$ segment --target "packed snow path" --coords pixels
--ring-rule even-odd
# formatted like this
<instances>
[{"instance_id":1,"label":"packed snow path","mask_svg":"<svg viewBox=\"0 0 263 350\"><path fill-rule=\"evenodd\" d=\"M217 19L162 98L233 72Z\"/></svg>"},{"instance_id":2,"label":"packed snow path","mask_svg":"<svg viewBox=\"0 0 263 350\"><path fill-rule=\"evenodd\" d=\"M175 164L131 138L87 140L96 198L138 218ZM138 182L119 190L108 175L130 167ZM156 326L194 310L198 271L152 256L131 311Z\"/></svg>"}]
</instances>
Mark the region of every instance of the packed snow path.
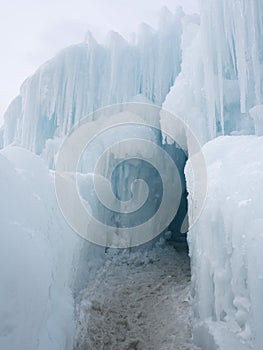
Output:
<instances>
[{"instance_id":1,"label":"packed snow path","mask_svg":"<svg viewBox=\"0 0 263 350\"><path fill-rule=\"evenodd\" d=\"M171 245L163 248L157 247L149 252L130 254L126 252L119 255L112 256L98 273L95 284L81 293L78 309L78 327L76 337L75 350L92 350L97 349L126 350L130 349L155 350L173 349L184 350L195 349L191 340L191 309L189 299L189 291L190 275L189 260L186 252L177 252Z\"/></svg>"}]
</instances>

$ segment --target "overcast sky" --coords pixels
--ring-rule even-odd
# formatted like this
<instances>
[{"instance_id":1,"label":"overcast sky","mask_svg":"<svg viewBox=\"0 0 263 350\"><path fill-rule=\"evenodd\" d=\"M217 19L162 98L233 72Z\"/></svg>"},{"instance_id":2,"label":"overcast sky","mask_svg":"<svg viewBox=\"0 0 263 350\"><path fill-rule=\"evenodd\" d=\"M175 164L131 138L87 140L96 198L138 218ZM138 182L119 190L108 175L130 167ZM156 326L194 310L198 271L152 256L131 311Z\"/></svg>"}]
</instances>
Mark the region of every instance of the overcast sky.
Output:
<instances>
[{"instance_id":1,"label":"overcast sky","mask_svg":"<svg viewBox=\"0 0 263 350\"><path fill-rule=\"evenodd\" d=\"M109 30L113 29L128 37L129 33L136 31L139 22L147 22L156 28L158 21L158 14L163 6L167 6L171 11L175 11L176 7L181 4L187 13L198 12L198 0L10 0L0 0L1 7L0 16L0 42L1 46L0 83L0 123L4 112L12 99L18 94L21 83L38 68L40 64L52 57L61 49L66 46L83 41L86 31L91 30L100 41Z\"/></svg>"}]
</instances>

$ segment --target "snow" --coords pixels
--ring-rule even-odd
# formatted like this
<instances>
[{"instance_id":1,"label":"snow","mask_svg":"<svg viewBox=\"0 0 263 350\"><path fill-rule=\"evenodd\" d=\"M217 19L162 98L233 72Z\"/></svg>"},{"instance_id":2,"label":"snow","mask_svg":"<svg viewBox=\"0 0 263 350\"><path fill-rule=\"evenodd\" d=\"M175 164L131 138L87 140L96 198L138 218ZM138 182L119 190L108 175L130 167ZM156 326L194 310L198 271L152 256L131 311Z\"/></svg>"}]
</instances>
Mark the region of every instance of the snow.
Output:
<instances>
[{"instance_id":1,"label":"snow","mask_svg":"<svg viewBox=\"0 0 263 350\"><path fill-rule=\"evenodd\" d=\"M119 254L109 253L104 266L98 271L96 281L93 285L89 285L80 293L77 314L78 324L75 341L75 350L94 349L146 349L155 349L166 350L171 349L192 350L197 349L193 344L191 338L191 327L192 317L189 291L190 274L188 258L186 252L178 252L171 246L163 246L159 243L152 250L132 252L125 251Z\"/></svg>"},{"instance_id":2,"label":"snow","mask_svg":"<svg viewBox=\"0 0 263 350\"><path fill-rule=\"evenodd\" d=\"M220 137L206 144L202 149L207 163L208 179L208 185L207 196L204 209L199 219L190 231L188 237L192 270L192 292L194 296L195 340L202 348L211 336L219 349L250 349L261 350L263 341L262 334L263 313L262 304L263 281L262 264L263 234L262 230L263 218L262 206L263 190L262 186L263 176L263 164L259 156L263 151L263 138L254 136L233 136L229 137ZM187 182L189 190L193 180L188 168L186 168ZM189 197L189 205L192 205L190 192ZM213 349L211 343L209 349Z\"/></svg>"}]
</instances>

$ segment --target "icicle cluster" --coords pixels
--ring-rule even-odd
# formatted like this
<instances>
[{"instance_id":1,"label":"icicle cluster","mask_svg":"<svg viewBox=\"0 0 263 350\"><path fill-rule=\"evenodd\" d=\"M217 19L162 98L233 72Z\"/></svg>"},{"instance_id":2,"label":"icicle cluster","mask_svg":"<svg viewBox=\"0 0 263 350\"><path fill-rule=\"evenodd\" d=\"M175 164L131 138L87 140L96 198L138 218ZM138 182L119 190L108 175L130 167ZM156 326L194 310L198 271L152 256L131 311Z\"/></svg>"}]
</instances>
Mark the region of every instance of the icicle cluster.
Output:
<instances>
[{"instance_id":1,"label":"icicle cluster","mask_svg":"<svg viewBox=\"0 0 263 350\"><path fill-rule=\"evenodd\" d=\"M200 25L185 20L183 33L183 59L182 70L164 104L166 108L171 109L181 115L193 128L203 143L221 134L250 134L255 132L260 135L263 122L263 117L260 106L263 102L263 43L262 39L263 27L263 1L248 1L244 0L234 1L224 0L220 1L214 0L203 0L201 6ZM250 111L254 106L260 107L256 110Z\"/></svg>"},{"instance_id":2,"label":"icicle cluster","mask_svg":"<svg viewBox=\"0 0 263 350\"><path fill-rule=\"evenodd\" d=\"M180 70L181 60L181 19L184 14L180 11L172 15L167 9L163 9L159 27L157 31L145 24L140 25L138 36L135 44L129 43L116 32L109 32L105 45L98 44L91 33L87 33L84 43L67 48L61 52L53 59L40 67L36 73L25 81L21 88L21 94L10 106L5 116L4 137L4 144L7 145L16 140L23 146L40 155L46 145L46 140L67 135L74 125L90 113L99 108L111 104L129 102L137 95L156 104L161 105Z\"/></svg>"}]
</instances>

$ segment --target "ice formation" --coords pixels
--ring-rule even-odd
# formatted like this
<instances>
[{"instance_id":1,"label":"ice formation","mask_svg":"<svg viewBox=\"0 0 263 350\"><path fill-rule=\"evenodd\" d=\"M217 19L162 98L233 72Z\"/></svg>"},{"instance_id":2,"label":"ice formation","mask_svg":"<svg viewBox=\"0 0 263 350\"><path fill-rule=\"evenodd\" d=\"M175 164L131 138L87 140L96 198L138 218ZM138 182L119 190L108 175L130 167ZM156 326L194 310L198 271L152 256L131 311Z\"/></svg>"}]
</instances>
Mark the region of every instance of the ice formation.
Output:
<instances>
[{"instance_id":1,"label":"ice formation","mask_svg":"<svg viewBox=\"0 0 263 350\"><path fill-rule=\"evenodd\" d=\"M20 96L13 101L5 115L4 138L4 145L15 142L40 155L45 147L46 141L55 137L63 137L84 117L98 108L112 104L133 101L135 96L141 95L145 99L156 104L161 105L180 70L181 60L181 19L184 15L180 9L175 15L164 9L160 21L159 27L157 31L145 24L140 25L136 43L129 43L116 32L110 32L104 45L97 43L91 33L86 34L85 42L67 48L38 69L38 71L26 80L21 88Z\"/></svg>"},{"instance_id":2,"label":"ice formation","mask_svg":"<svg viewBox=\"0 0 263 350\"><path fill-rule=\"evenodd\" d=\"M21 348L31 350L41 349L62 350L71 349L74 333L74 310L72 293L70 289L72 282L72 271L73 253L79 243L75 236L71 233L60 214L57 206L51 179L47 167L42 160L25 149L14 147L9 147L0 152L0 168L1 214L0 218L1 232L0 259L1 296L0 305L1 314L0 321L0 349L17 349Z\"/></svg>"},{"instance_id":3,"label":"ice formation","mask_svg":"<svg viewBox=\"0 0 263 350\"><path fill-rule=\"evenodd\" d=\"M262 83L263 75L262 63L263 5L261 1L213 1L207 0L201 2L200 24L184 18L182 42L182 69L164 103L165 108L176 113L187 122L198 137L200 142L205 145L203 149L208 168L208 193L205 208L198 222L189 233L195 318L195 340L204 349L254 349L258 350L262 348L262 285L260 253L263 249L262 234L262 162L263 140L259 136L263 135L263 111L262 107L263 95ZM188 166L187 180L190 220L196 204L191 201L193 180L190 170L191 160ZM220 135L233 135L219 138L206 144L206 142ZM240 137L249 134L258 136ZM164 124L168 122L164 119L160 122Z\"/></svg>"},{"instance_id":4,"label":"ice formation","mask_svg":"<svg viewBox=\"0 0 263 350\"><path fill-rule=\"evenodd\" d=\"M166 99L164 107L176 113L187 122L196 133L202 144L221 134L253 134L255 130L262 135L262 110L263 94L262 83L263 77L262 68L263 58L262 54L263 46L261 38L263 30L263 5L261 1L216 1L206 0L201 2L200 26L198 20L189 22L189 17L184 17L182 45L183 50L182 65L182 70ZM257 105L257 116L248 112Z\"/></svg>"},{"instance_id":5,"label":"ice formation","mask_svg":"<svg viewBox=\"0 0 263 350\"><path fill-rule=\"evenodd\" d=\"M6 148L0 152L0 186L1 196L0 200L1 208L0 222L1 230L0 261L1 294L0 307L1 312L0 321L0 349L55 350L71 350L73 346L75 324L74 317L74 302L73 295L81 289L84 280L95 278L96 269L103 263L103 248L91 246L80 239L67 225L57 205L54 188L53 174L49 172L44 161L39 157L24 149L12 146Z\"/></svg>"},{"instance_id":6,"label":"ice formation","mask_svg":"<svg viewBox=\"0 0 263 350\"><path fill-rule=\"evenodd\" d=\"M263 312L262 298L263 288L262 258L263 238L263 220L262 203L263 189L262 185L263 177L263 163L259 155L263 154L263 138L254 136L224 136L209 142L203 148L208 170L208 189L206 203L202 214L199 220L190 231L189 236L190 253L192 270L192 290L194 298L194 311L196 320L194 333L196 342L203 349L250 349L261 350L263 340L262 334ZM193 178L186 167L188 187L192 187ZM193 210L190 193L189 203Z\"/></svg>"},{"instance_id":7,"label":"ice formation","mask_svg":"<svg viewBox=\"0 0 263 350\"><path fill-rule=\"evenodd\" d=\"M263 215L261 207L262 193L263 111L263 42L261 38L263 31L263 1L202 0L200 16L184 16L180 10L174 16L165 9L157 32L145 24L141 26L135 43L129 43L116 33L110 33L104 45L97 43L90 33L86 34L85 42L66 49L45 64L22 85L20 95L12 102L6 113L4 129L0 131L0 145L5 147L0 157L1 219L3 234L0 257L4 296L1 300L1 346L6 349L18 348L21 342L29 349L70 349L72 345L73 310L70 283L73 256L83 259L77 273L91 275L89 268L100 260L100 250L87 256L87 247L80 252L80 246L63 221L56 206L49 175L41 160L23 149L6 147L11 144L20 145L41 156L53 168L56 153L63 139L75 124L90 113L105 105L133 101L154 103L174 112L186 122L197 136L202 145L207 164L208 178L208 190L206 204L198 222L189 233L195 320L194 333L196 343L204 349L260 350L262 342L262 295L263 291L261 265ZM188 187L190 215L196 209L192 200L193 178L190 170L191 158L186 171ZM137 165L130 164L127 168L121 170L124 185L126 170L134 176L147 173ZM163 113L160 117L161 126L169 122ZM169 144L164 146L172 153L177 149ZM116 187L118 195L127 195ZM28 310L34 310L31 317L27 317ZM155 134L153 138L158 142L160 135ZM88 184L80 181L80 187ZM21 269L26 272L21 278ZM15 252L12 257L7 251ZM83 264L86 259L91 265ZM113 183L118 184L119 176Z\"/></svg>"}]
</instances>

